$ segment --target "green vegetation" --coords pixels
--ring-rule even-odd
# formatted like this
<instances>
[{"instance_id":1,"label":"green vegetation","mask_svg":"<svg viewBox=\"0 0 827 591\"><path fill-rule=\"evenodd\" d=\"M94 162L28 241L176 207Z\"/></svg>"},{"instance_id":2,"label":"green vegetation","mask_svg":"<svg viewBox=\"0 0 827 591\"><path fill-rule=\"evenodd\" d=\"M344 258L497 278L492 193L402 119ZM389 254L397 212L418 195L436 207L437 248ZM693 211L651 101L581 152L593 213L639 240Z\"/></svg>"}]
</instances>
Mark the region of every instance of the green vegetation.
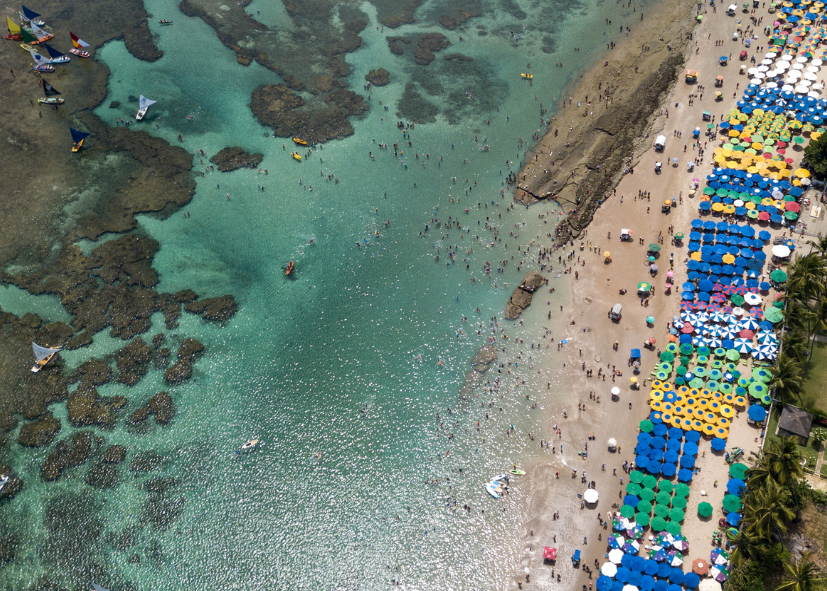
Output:
<instances>
[{"instance_id":1,"label":"green vegetation","mask_svg":"<svg viewBox=\"0 0 827 591\"><path fill-rule=\"evenodd\" d=\"M827 413L827 343L815 342L813 344L811 361L808 373L802 384L801 405L812 412L819 411L823 413Z\"/></svg>"},{"instance_id":2,"label":"green vegetation","mask_svg":"<svg viewBox=\"0 0 827 591\"><path fill-rule=\"evenodd\" d=\"M820 176L827 176L827 134L816 140L809 143L804 150L806 160L813 172Z\"/></svg>"}]
</instances>

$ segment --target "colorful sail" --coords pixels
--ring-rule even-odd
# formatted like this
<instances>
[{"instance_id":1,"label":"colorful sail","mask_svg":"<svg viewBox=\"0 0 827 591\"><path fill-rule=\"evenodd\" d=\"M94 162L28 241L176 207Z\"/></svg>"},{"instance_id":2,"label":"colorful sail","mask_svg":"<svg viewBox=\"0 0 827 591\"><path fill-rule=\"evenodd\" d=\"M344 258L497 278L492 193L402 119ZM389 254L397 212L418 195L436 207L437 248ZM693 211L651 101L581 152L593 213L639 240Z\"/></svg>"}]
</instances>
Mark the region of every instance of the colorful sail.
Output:
<instances>
[{"instance_id":1,"label":"colorful sail","mask_svg":"<svg viewBox=\"0 0 827 591\"><path fill-rule=\"evenodd\" d=\"M42 44L46 49L49 55L52 60L65 60L66 56L49 45L45 43Z\"/></svg>"},{"instance_id":2,"label":"colorful sail","mask_svg":"<svg viewBox=\"0 0 827 591\"><path fill-rule=\"evenodd\" d=\"M70 30L70 36L73 44L75 48L87 47L90 45L89 44L78 37L73 33Z\"/></svg>"},{"instance_id":3,"label":"colorful sail","mask_svg":"<svg viewBox=\"0 0 827 591\"><path fill-rule=\"evenodd\" d=\"M43 89L46 97L50 97L62 94L58 91L45 80L42 80Z\"/></svg>"},{"instance_id":4,"label":"colorful sail","mask_svg":"<svg viewBox=\"0 0 827 591\"><path fill-rule=\"evenodd\" d=\"M23 13L27 20L33 20L42 15L36 13L33 11L22 5L22 9Z\"/></svg>"},{"instance_id":5,"label":"colorful sail","mask_svg":"<svg viewBox=\"0 0 827 591\"><path fill-rule=\"evenodd\" d=\"M8 29L11 34L20 34L21 32L21 27L12 21L10 17L7 16L7 25Z\"/></svg>"},{"instance_id":6,"label":"colorful sail","mask_svg":"<svg viewBox=\"0 0 827 591\"><path fill-rule=\"evenodd\" d=\"M51 63L51 61L38 53L34 49L30 47L29 51L34 62L36 66L41 66L46 65ZM44 79L44 84L46 84Z\"/></svg>"},{"instance_id":7,"label":"colorful sail","mask_svg":"<svg viewBox=\"0 0 827 591\"><path fill-rule=\"evenodd\" d=\"M27 43L37 43L38 39L31 33L25 28L21 28L20 34L23 41Z\"/></svg>"},{"instance_id":8,"label":"colorful sail","mask_svg":"<svg viewBox=\"0 0 827 591\"><path fill-rule=\"evenodd\" d=\"M89 132L82 132L70 127L70 131L72 136L73 141L76 145L79 144L87 137L92 134Z\"/></svg>"},{"instance_id":9,"label":"colorful sail","mask_svg":"<svg viewBox=\"0 0 827 591\"><path fill-rule=\"evenodd\" d=\"M38 37L38 39L45 38L50 38L50 34L38 27L34 22L30 22L30 26L32 31L34 35Z\"/></svg>"}]
</instances>

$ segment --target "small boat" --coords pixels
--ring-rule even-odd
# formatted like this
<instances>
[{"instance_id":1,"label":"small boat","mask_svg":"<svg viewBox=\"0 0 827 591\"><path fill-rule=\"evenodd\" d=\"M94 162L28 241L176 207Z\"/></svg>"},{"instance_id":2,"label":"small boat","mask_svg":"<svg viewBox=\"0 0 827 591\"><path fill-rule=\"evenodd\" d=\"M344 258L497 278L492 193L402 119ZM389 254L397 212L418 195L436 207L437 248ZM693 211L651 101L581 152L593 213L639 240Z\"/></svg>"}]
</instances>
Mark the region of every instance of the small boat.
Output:
<instances>
[{"instance_id":1,"label":"small boat","mask_svg":"<svg viewBox=\"0 0 827 591\"><path fill-rule=\"evenodd\" d=\"M533 79L533 74L527 73L520 73L521 77L525 79Z\"/></svg>"},{"instance_id":2,"label":"small boat","mask_svg":"<svg viewBox=\"0 0 827 591\"><path fill-rule=\"evenodd\" d=\"M70 131L73 139L72 152L78 152L82 146L83 143L86 137L92 134L88 132L82 132L70 127Z\"/></svg>"},{"instance_id":3,"label":"small boat","mask_svg":"<svg viewBox=\"0 0 827 591\"><path fill-rule=\"evenodd\" d=\"M492 479L492 483L499 484L500 481L507 481L508 479L508 475L506 474L502 474L498 476L497 476Z\"/></svg>"},{"instance_id":4,"label":"small boat","mask_svg":"<svg viewBox=\"0 0 827 591\"><path fill-rule=\"evenodd\" d=\"M4 474L0 474L0 492L9 480L9 476L8 476Z\"/></svg>"},{"instance_id":5,"label":"small boat","mask_svg":"<svg viewBox=\"0 0 827 591\"><path fill-rule=\"evenodd\" d=\"M32 344L34 353L36 358L36 361L30 371L37 373L62 349L60 347L52 348L42 347L33 342Z\"/></svg>"},{"instance_id":6,"label":"small boat","mask_svg":"<svg viewBox=\"0 0 827 591\"><path fill-rule=\"evenodd\" d=\"M41 15L31 10L26 7L21 5L22 9L21 19L23 19L40 27L45 26L45 22L39 18Z\"/></svg>"},{"instance_id":7,"label":"small boat","mask_svg":"<svg viewBox=\"0 0 827 591\"><path fill-rule=\"evenodd\" d=\"M33 65L32 68L34 71L42 73L52 73L56 70L51 64L44 64L40 65ZM60 99L61 104L63 101L63 99Z\"/></svg>"},{"instance_id":8,"label":"small boat","mask_svg":"<svg viewBox=\"0 0 827 591\"><path fill-rule=\"evenodd\" d=\"M21 27L15 23L7 15L7 25L9 32L9 34L5 36L5 40L22 41L23 39L21 33Z\"/></svg>"},{"instance_id":9,"label":"small boat","mask_svg":"<svg viewBox=\"0 0 827 591\"><path fill-rule=\"evenodd\" d=\"M518 469L514 469L510 471L510 474L518 476L526 475L526 472L522 470Z\"/></svg>"},{"instance_id":10,"label":"small boat","mask_svg":"<svg viewBox=\"0 0 827 591\"><path fill-rule=\"evenodd\" d=\"M51 39L54 37L54 34L47 32L43 30L35 23L30 21L30 26L32 34L37 38L37 43L42 43Z\"/></svg>"},{"instance_id":11,"label":"small boat","mask_svg":"<svg viewBox=\"0 0 827 591\"><path fill-rule=\"evenodd\" d=\"M174 23L170 20L166 19L161 19L160 21L159 19L159 24L164 25L170 25Z\"/></svg>"},{"instance_id":12,"label":"small boat","mask_svg":"<svg viewBox=\"0 0 827 591\"><path fill-rule=\"evenodd\" d=\"M257 446L260 440L258 438L251 440L242 445L242 447L234 452L235 454L239 454L243 451L247 450L252 449Z\"/></svg>"},{"instance_id":13,"label":"small boat","mask_svg":"<svg viewBox=\"0 0 827 591\"><path fill-rule=\"evenodd\" d=\"M294 261L290 261L288 265L285 270L285 275L287 276L291 275L294 269Z\"/></svg>"},{"instance_id":14,"label":"small boat","mask_svg":"<svg viewBox=\"0 0 827 591\"><path fill-rule=\"evenodd\" d=\"M293 158L299 161L302 159L301 154L300 156L297 152L293 152L291 153Z\"/></svg>"},{"instance_id":15,"label":"small boat","mask_svg":"<svg viewBox=\"0 0 827 591\"><path fill-rule=\"evenodd\" d=\"M64 103L64 99L56 96L60 94L54 87L49 84L46 80L42 80L42 84L45 96L44 98L39 98L37 102L41 104L52 105L58 105Z\"/></svg>"},{"instance_id":16,"label":"small boat","mask_svg":"<svg viewBox=\"0 0 827 591\"><path fill-rule=\"evenodd\" d=\"M70 61L70 57L58 51L45 42L43 45L46 49L50 57L50 63L55 64L66 63Z\"/></svg>"},{"instance_id":17,"label":"small boat","mask_svg":"<svg viewBox=\"0 0 827 591\"><path fill-rule=\"evenodd\" d=\"M494 499L499 498L499 494L497 490L498 487L492 483L489 483L485 485L485 489Z\"/></svg>"},{"instance_id":18,"label":"small boat","mask_svg":"<svg viewBox=\"0 0 827 591\"><path fill-rule=\"evenodd\" d=\"M293 137L292 140L297 144L303 145L307 145L307 142L304 140L297 137Z\"/></svg>"},{"instance_id":19,"label":"small boat","mask_svg":"<svg viewBox=\"0 0 827 591\"><path fill-rule=\"evenodd\" d=\"M38 44L40 42L37 37L32 34L29 30L21 26L20 35L22 40L25 44L33 46Z\"/></svg>"},{"instance_id":20,"label":"small boat","mask_svg":"<svg viewBox=\"0 0 827 591\"><path fill-rule=\"evenodd\" d=\"M157 101L149 99L140 94L139 103L139 110L136 116L136 120L141 121L146 114L148 107L156 103Z\"/></svg>"},{"instance_id":21,"label":"small boat","mask_svg":"<svg viewBox=\"0 0 827 591\"><path fill-rule=\"evenodd\" d=\"M89 47L89 44L78 37L70 31L70 36L72 41L73 47L69 52L82 58L87 58L91 56L90 52L82 50L85 47Z\"/></svg>"}]
</instances>

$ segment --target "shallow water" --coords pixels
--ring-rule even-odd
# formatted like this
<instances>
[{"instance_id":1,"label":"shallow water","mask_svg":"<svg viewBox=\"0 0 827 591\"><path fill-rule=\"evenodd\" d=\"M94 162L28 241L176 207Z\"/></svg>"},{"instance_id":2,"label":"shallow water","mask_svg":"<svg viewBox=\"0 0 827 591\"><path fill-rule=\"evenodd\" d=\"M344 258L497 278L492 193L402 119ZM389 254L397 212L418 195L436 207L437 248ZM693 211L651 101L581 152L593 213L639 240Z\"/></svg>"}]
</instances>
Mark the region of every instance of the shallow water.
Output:
<instances>
[{"instance_id":1,"label":"shallow water","mask_svg":"<svg viewBox=\"0 0 827 591\"><path fill-rule=\"evenodd\" d=\"M247 108L253 88L280 80L261 66L242 67L202 21L183 16L171 0L148 0L147 11L174 20L173 28L150 23L166 56L152 65L132 58L118 40L97 52L111 69L109 95L97 112L107 122L131 118L138 107L127 98L141 94L159 101L137 127L193 150L204 149L208 157L229 144L265 154L261 169L203 176L191 205L165 221L143 215L139 228L162 244L155 261L164 292L190 288L204 296L234 293L241 309L225 327L185 314L177 330L165 331L170 349L189 336L208 346L189 383L169 388L158 369L133 388L107 384L100 395L126 394L130 412L162 389L172 393L179 413L171 424L138 436L121 425L103 434L107 444L122 443L130 449L117 487L101 492L83 483L88 467L77 468L57 483L43 484L38 468L49 451L12 448L10 461L26 480L25 492L1 507L4 529L20 536L20 559L3 569L3 580L20 589L46 572L69 588L84 588L92 580L111 588L163 589L377 589L398 579L405 588L474 589L499 587L516 568L527 498L518 481L510 498L496 502L484 493L483 482L517 464L529 464L541 453L525 432L546 436L540 417L564 393L543 390L539 409L531 410L521 391L545 379L526 367L530 343L540 339L548 294L538 294L524 324L505 323L503 382L499 394L478 391L467 400L457 396L475 353L491 333L487 319L501 315L510 293L529 266L519 270L515 246L554 229L536 219L551 206L507 211L508 199L500 195L508 161L520 160L531 134L539 128L540 95L550 109L571 70L553 67L554 60L581 66L601 49L599 10L618 12L617 5L604 2L494 3L464 31L445 32L453 44L442 53L462 52L474 62L446 62L441 55L426 69L391 54L369 4L362 7L371 18L361 49L347 58L353 69L350 88L361 93L365 73L380 66L390 70L392 83L371 93L372 112L355 124L356 135L326 144L300 163L290 159L288 138L272 138ZM435 122L410 130L411 147L395 125L394 109L409 81L440 111ZM64 353L69 367L114 351L123 343L99 334L90 348ZM443 4L433 1L421 6L422 23L401 27L394 35L432 30ZM166 458L158 469L135 475L127 466L137 453L151 450ZM266 24L284 26L284 10L257 0L246 9ZM144 485L161 475L178 479L164 494L148 493ZM261 438L262 448L240 456L232 453L253 436ZM430 220L458 219L464 229L447 232ZM536 79L532 87L518 76L530 60ZM499 230L500 243L483 227L487 216ZM551 34L532 30L535 22L553 22ZM449 246L458 244L456 264L446 265ZM295 279L286 279L283 268L295 259ZM400 143L400 158L378 143ZM62 438L71 432L61 407ZM149 337L164 328L157 314ZM549 56L541 50L553 44L562 50ZM481 268L487 260L494 266L489 279ZM514 255L502 274L497 262Z\"/></svg>"}]
</instances>

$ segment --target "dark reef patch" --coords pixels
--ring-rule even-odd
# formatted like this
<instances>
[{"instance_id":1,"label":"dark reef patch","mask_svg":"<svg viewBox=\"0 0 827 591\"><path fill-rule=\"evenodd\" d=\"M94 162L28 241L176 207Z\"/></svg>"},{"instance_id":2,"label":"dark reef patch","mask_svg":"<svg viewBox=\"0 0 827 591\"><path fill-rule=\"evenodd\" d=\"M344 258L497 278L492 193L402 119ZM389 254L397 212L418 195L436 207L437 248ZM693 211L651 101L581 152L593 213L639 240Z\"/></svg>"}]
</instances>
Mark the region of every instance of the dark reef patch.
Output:
<instances>
[{"instance_id":1,"label":"dark reef patch","mask_svg":"<svg viewBox=\"0 0 827 591\"><path fill-rule=\"evenodd\" d=\"M208 160L216 165L220 172L228 172L242 168L255 168L259 165L263 158L263 154L259 153L248 153L239 147L226 147Z\"/></svg>"}]
</instances>

